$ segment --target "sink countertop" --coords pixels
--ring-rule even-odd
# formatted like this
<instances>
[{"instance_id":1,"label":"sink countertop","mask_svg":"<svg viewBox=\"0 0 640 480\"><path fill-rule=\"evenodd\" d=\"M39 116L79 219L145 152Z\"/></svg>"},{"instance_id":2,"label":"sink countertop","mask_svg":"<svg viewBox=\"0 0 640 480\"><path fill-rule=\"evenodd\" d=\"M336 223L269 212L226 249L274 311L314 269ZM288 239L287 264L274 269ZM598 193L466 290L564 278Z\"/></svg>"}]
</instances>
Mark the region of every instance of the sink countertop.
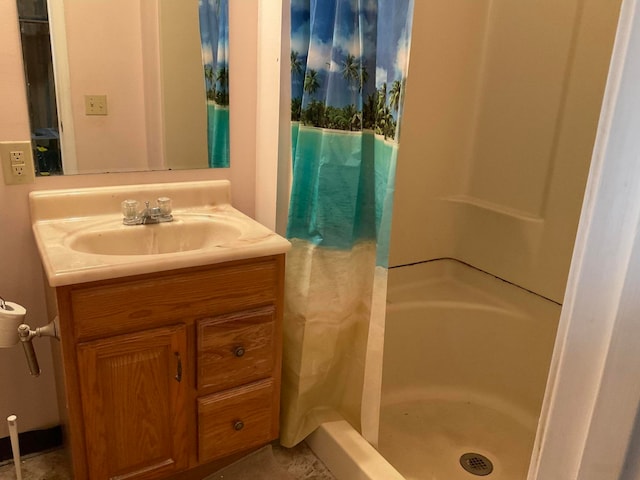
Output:
<instances>
[{"instance_id":1,"label":"sink countertop","mask_svg":"<svg viewBox=\"0 0 640 480\"><path fill-rule=\"evenodd\" d=\"M37 245L49 284L53 287L169 270L206 265L284 253L289 250L290 244L287 240L230 206L230 184L226 181L204 181L91 188L84 189L37 191L30 194L32 225ZM239 236L231 241L191 250L160 254L106 255L78 251L69 246L76 233L102 229L149 229L171 224L123 226L120 205L124 199L147 200L153 201L160 196L167 196L172 199L174 222L187 221L192 218L223 222L239 230Z\"/></svg>"}]
</instances>

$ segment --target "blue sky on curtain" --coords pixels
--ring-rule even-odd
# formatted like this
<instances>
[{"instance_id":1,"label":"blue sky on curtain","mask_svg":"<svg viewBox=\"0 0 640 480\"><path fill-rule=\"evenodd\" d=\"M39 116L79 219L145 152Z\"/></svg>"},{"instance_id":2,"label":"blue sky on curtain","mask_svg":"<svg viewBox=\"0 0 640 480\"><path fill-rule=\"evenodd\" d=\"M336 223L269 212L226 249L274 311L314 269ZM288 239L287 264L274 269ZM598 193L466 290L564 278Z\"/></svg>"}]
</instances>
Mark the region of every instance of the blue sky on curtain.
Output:
<instances>
[{"instance_id":1,"label":"blue sky on curtain","mask_svg":"<svg viewBox=\"0 0 640 480\"><path fill-rule=\"evenodd\" d=\"M208 135L208 162L210 167L229 167L230 158L229 121L229 71L228 67L229 49L229 41L228 0L199 0L199 17L204 79L206 91Z\"/></svg>"},{"instance_id":2,"label":"blue sky on curtain","mask_svg":"<svg viewBox=\"0 0 640 480\"><path fill-rule=\"evenodd\" d=\"M336 411L357 426L359 421L367 341L374 297L386 294L386 275L395 171L403 93L408 65L413 0L291 0L291 99L293 176L287 235L294 245L288 257L285 316L284 425L282 438L285 444L293 444L309 433L322 418Z\"/></svg>"}]
</instances>

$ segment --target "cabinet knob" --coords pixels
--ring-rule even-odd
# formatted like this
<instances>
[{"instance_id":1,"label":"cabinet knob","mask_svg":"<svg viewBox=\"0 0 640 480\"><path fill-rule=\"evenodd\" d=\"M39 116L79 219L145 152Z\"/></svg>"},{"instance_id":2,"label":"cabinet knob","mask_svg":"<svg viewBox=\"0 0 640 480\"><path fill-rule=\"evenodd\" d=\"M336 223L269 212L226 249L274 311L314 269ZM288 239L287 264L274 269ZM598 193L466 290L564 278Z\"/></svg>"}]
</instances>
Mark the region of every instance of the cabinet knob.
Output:
<instances>
[{"instance_id":1,"label":"cabinet knob","mask_svg":"<svg viewBox=\"0 0 640 480\"><path fill-rule=\"evenodd\" d=\"M241 421L239 420L235 422L233 426L234 430L239 431L243 429L244 427L244 423Z\"/></svg>"},{"instance_id":2,"label":"cabinet knob","mask_svg":"<svg viewBox=\"0 0 640 480\"><path fill-rule=\"evenodd\" d=\"M236 357L241 357L245 354L245 350L244 347L240 346L236 346L238 347L235 347L233 352Z\"/></svg>"}]
</instances>

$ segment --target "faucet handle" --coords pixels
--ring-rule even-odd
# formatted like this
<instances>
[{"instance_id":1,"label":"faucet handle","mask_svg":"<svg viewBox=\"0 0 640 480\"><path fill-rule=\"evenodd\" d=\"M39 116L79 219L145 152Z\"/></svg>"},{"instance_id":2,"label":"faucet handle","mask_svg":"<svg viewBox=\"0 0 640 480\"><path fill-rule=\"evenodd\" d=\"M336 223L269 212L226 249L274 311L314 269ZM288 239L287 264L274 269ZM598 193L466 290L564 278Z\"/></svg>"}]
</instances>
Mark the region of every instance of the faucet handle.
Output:
<instances>
[{"instance_id":1,"label":"faucet handle","mask_svg":"<svg viewBox=\"0 0 640 480\"><path fill-rule=\"evenodd\" d=\"M135 200L126 199L121 203L122 213L125 220L130 220L135 218L138 214L138 208L139 202Z\"/></svg>"},{"instance_id":2,"label":"faucet handle","mask_svg":"<svg viewBox=\"0 0 640 480\"><path fill-rule=\"evenodd\" d=\"M171 214L172 210L172 206L171 199L168 197L159 197L157 200L157 204L162 215L167 215Z\"/></svg>"}]
</instances>

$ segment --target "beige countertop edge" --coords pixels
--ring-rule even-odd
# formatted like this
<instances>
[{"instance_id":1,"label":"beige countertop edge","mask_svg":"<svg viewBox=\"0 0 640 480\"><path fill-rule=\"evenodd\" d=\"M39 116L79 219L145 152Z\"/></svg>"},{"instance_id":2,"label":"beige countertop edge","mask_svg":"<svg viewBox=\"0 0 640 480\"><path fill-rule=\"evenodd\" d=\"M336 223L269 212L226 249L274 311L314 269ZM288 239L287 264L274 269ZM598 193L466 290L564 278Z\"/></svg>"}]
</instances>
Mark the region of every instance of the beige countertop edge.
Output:
<instances>
[{"instance_id":1,"label":"beige countertop edge","mask_svg":"<svg viewBox=\"0 0 640 480\"><path fill-rule=\"evenodd\" d=\"M56 271L48 262L44 262L44 267L48 282L51 287L58 287L104 280L114 279L145 274L170 271L185 268L219 264L231 261L244 260L286 253L290 249L291 245L286 239L276 238L267 245L254 245L238 249L231 253L227 251L222 252L209 252L202 254L192 254L159 259L160 255L150 255L146 258L135 262L104 265L69 271Z\"/></svg>"}]
</instances>

